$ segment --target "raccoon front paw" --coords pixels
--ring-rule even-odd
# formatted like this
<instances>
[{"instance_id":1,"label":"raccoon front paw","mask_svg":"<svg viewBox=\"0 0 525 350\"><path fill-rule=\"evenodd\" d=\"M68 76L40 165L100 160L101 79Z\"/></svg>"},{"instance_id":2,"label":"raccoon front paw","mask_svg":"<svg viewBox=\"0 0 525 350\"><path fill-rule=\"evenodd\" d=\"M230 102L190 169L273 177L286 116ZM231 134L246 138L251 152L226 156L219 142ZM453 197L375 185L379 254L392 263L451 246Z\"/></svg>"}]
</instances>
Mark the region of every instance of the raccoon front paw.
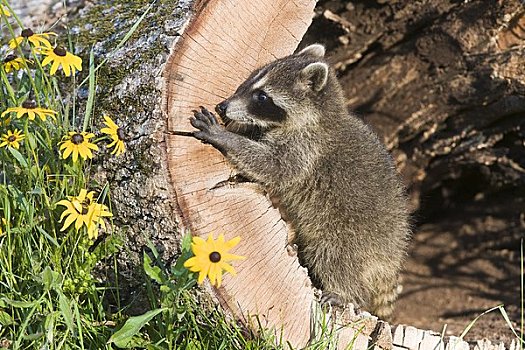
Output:
<instances>
[{"instance_id":1,"label":"raccoon front paw","mask_svg":"<svg viewBox=\"0 0 525 350\"><path fill-rule=\"evenodd\" d=\"M204 142L217 146L218 137L221 133L225 131L224 127L220 125L216 118L214 114L210 112L204 107L200 106L201 111L193 110L194 116L190 118L190 122L192 126L198 129L199 131L194 132L194 137Z\"/></svg>"}]
</instances>

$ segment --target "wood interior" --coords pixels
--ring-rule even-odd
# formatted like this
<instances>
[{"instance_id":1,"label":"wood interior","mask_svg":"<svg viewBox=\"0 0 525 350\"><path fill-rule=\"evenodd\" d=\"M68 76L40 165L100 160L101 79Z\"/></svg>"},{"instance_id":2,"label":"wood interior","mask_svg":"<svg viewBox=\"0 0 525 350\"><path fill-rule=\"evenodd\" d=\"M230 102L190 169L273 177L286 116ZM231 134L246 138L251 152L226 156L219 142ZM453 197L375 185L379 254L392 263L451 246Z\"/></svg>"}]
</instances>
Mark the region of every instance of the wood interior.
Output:
<instances>
[{"instance_id":1,"label":"wood interior","mask_svg":"<svg viewBox=\"0 0 525 350\"><path fill-rule=\"evenodd\" d=\"M235 278L226 274L221 288L214 289L218 298L224 306L238 317L249 322L251 315L257 315L263 326L274 328L293 344L302 345L308 340L311 303L314 297L306 271L299 264L296 257L287 253L287 229L278 212L260 190L253 185L224 186L213 189L219 183L228 179L233 171L217 150L190 137L167 135L168 163L184 226L195 235L203 236L223 234L229 239L238 235L242 238L241 243L231 252L248 257L245 261L234 262L238 274ZM188 119L192 114L191 110L203 105L212 110L216 104L231 95L239 84L257 67L277 58L293 53L312 19L315 0L241 2L243 1L200 1L196 14L174 49L165 69L166 87L166 108L169 131L193 131Z\"/></svg>"}]
</instances>

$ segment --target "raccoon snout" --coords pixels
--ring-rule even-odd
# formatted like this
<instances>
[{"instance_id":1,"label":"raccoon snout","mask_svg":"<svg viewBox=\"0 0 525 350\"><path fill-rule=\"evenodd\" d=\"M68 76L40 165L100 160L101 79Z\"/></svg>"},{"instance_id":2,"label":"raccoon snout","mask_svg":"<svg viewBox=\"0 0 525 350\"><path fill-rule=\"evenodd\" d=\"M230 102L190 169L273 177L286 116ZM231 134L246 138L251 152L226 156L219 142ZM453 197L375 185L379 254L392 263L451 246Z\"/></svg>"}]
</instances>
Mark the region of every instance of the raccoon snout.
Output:
<instances>
[{"instance_id":1,"label":"raccoon snout","mask_svg":"<svg viewBox=\"0 0 525 350\"><path fill-rule=\"evenodd\" d=\"M216 105L215 110L219 115L219 116L224 117L228 106L228 101L224 101Z\"/></svg>"}]
</instances>

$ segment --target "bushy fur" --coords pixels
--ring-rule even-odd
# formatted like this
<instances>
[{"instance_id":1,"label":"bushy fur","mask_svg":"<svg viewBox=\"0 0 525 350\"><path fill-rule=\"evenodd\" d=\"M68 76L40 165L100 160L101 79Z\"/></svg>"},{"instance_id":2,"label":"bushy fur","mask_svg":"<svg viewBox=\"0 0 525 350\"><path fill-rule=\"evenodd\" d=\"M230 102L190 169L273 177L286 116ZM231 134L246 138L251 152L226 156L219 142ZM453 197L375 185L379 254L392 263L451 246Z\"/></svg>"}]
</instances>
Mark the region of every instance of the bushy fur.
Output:
<instances>
[{"instance_id":1,"label":"bushy fur","mask_svg":"<svg viewBox=\"0 0 525 350\"><path fill-rule=\"evenodd\" d=\"M409 228L404 190L398 178L391 158L375 134L361 120L347 113L343 91L334 74L323 60L324 48L319 45L312 45L301 52L275 61L256 71L239 87L234 95L220 105L216 109L226 123L226 128L219 124L213 115L203 108L190 120L197 129L195 137L214 146L223 153L242 175L263 185L270 195L277 198L295 232L300 262L307 267L314 283L324 291L338 295L342 302L352 302L383 318L390 316L395 298L398 275L406 250ZM280 108L285 112L285 117L274 117L258 112ZM261 91L271 100L259 102ZM276 106L263 105L269 101Z\"/></svg>"}]
</instances>

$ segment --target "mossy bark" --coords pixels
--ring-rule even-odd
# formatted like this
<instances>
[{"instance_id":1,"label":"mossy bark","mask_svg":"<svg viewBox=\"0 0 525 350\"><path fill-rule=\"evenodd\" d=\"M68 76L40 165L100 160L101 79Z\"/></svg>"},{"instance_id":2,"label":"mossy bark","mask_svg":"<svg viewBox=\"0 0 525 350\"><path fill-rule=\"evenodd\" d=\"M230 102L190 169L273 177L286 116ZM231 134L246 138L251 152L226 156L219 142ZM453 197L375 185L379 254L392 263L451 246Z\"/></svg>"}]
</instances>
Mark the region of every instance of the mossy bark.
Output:
<instances>
[{"instance_id":1,"label":"mossy bark","mask_svg":"<svg viewBox=\"0 0 525 350\"><path fill-rule=\"evenodd\" d=\"M143 249L149 239L168 262L178 255L181 232L175 215L177 208L174 195L167 180L164 139L166 127L166 118L161 108L162 98L162 84L161 74L170 51L179 37L179 33L190 18L193 1L158 1L150 10L128 41L119 48L114 49L148 8L150 1L106 1L84 8L70 23L73 43L84 59L84 70L77 80L87 76L89 51L93 50L96 64L107 58L106 62L97 72L95 105L92 118L94 130L101 130L104 115L109 115L126 133L126 151L120 156L112 155L103 145L90 169L93 179L100 185L109 184L114 226L124 239L124 247L117 255L119 278L121 300L127 304L136 299L143 280L139 269ZM84 85L78 92L79 104L84 106L88 91ZM136 304L138 311L145 306Z\"/></svg>"}]
</instances>

